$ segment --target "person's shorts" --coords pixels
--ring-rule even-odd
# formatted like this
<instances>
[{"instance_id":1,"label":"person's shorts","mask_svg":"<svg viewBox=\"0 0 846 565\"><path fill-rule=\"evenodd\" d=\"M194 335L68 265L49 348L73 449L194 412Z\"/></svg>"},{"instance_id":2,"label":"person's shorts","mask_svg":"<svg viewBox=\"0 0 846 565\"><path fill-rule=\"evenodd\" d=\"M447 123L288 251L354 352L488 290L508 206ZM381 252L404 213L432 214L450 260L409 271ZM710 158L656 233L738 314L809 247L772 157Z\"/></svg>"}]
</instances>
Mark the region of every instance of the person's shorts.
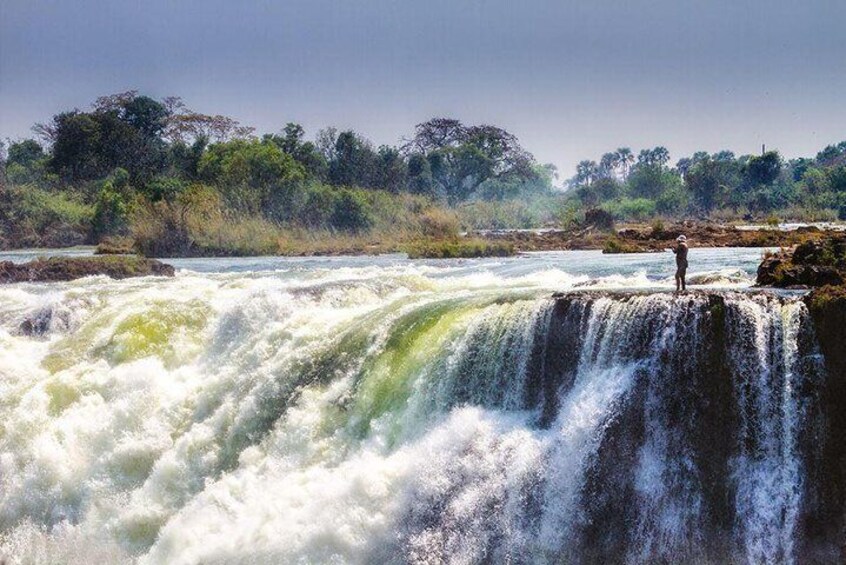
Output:
<instances>
[{"instance_id":1,"label":"person's shorts","mask_svg":"<svg viewBox=\"0 0 846 565\"><path fill-rule=\"evenodd\" d=\"M677 267L676 276L679 277L683 278L687 275L686 274L687 267Z\"/></svg>"}]
</instances>

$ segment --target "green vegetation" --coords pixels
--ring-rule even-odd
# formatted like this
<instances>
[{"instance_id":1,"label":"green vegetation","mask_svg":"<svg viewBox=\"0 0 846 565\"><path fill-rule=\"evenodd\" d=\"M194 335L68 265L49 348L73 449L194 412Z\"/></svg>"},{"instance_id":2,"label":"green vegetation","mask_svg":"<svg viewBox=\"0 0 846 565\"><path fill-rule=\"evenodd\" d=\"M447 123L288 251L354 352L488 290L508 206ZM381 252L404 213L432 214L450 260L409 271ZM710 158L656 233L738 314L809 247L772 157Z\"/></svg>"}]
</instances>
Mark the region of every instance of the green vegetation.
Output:
<instances>
[{"instance_id":1,"label":"green vegetation","mask_svg":"<svg viewBox=\"0 0 846 565\"><path fill-rule=\"evenodd\" d=\"M768 151L759 156L745 155L738 157L731 151L722 151L712 154L702 152L680 159L674 167L669 166L670 154L665 147L641 150L636 160L630 148L623 148L604 154L599 161L583 161L578 164L576 175L569 180L571 198L586 208L599 207L612 213L617 219L641 221L656 216L674 217L707 216L717 219L768 218L767 224L778 218L801 220L846 220L846 141L826 147L813 158L798 158L785 163L777 151Z\"/></svg>"},{"instance_id":2,"label":"green vegetation","mask_svg":"<svg viewBox=\"0 0 846 565\"><path fill-rule=\"evenodd\" d=\"M410 258L436 258L440 259L457 258L473 258L494 256L503 257L514 255L516 251L512 243L496 241L490 242L479 239L447 240L416 243L404 248Z\"/></svg>"},{"instance_id":3,"label":"green vegetation","mask_svg":"<svg viewBox=\"0 0 846 565\"><path fill-rule=\"evenodd\" d=\"M645 250L641 247L613 236L606 239L602 249L603 254L635 253L644 252Z\"/></svg>"},{"instance_id":4,"label":"green vegetation","mask_svg":"<svg viewBox=\"0 0 846 565\"><path fill-rule=\"evenodd\" d=\"M556 200L552 187L555 171L551 165L539 165L511 133L491 125L466 125L456 120L439 118L420 124L402 146L377 147L357 132L324 128L309 142L302 127L290 122L278 132L259 136L230 117L202 114L189 109L177 98L156 100L133 91L98 98L89 109L64 112L33 128L43 143L30 139L10 143L3 157L0 190L0 247L53 246L97 242L104 253L125 252L129 240L134 250L149 256L281 254L395 251L418 242L442 242L451 252L487 253L476 242L454 243L462 230L493 227L535 227L551 220L555 206L527 205L540 199Z\"/></svg>"},{"instance_id":5,"label":"green vegetation","mask_svg":"<svg viewBox=\"0 0 846 565\"><path fill-rule=\"evenodd\" d=\"M506 254L508 249L461 238L462 231L557 227L573 230L599 225L589 220L598 208L613 220L643 222L706 216L721 220L846 219L846 142L827 147L816 156L784 162L776 151L737 157L730 151L696 153L670 166L670 154L663 146L635 152L623 146L595 161L581 161L566 191L554 190L555 167L539 164L511 133L491 125L466 125L455 119L435 118L417 125L402 145L377 147L358 132L324 128L309 141L301 125L288 123L277 132L259 136L230 117L194 112L176 97L156 100L133 91L98 98L89 109L62 112L32 129L41 140L23 139L0 146L0 248L100 244L103 252L127 251L129 247L148 256L361 253L407 250L419 256Z\"/></svg>"}]
</instances>

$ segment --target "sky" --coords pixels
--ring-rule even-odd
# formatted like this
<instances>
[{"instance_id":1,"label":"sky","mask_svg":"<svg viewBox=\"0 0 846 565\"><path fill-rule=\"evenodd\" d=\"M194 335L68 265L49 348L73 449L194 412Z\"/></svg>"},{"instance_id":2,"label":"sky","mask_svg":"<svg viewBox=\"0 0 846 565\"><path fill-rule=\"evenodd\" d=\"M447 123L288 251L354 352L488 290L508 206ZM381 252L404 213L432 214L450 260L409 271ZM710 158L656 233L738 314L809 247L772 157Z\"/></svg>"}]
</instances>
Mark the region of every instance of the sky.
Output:
<instances>
[{"instance_id":1,"label":"sky","mask_svg":"<svg viewBox=\"0 0 846 565\"><path fill-rule=\"evenodd\" d=\"M30 126L66 109L88 107L97 96L134 89L154 97L178 95L195 111L232 116L261 133L277 131L288 121L300 122L311 136L326 125L354 129L378 143L395 144L412 133L414 125L434 116L452 116L468 123L490 123L512 131L539 161L557 164L563 179L572 175L576 163L625 145L635 150L664 144L675 160L698 150L755 153L765 144L787 157L812 156L825 145L846 139L846 2L842 0L668 0L516 1L494 0L228 0L0 0L0 139L31 137Z\"/></svg>"}]
</instances>

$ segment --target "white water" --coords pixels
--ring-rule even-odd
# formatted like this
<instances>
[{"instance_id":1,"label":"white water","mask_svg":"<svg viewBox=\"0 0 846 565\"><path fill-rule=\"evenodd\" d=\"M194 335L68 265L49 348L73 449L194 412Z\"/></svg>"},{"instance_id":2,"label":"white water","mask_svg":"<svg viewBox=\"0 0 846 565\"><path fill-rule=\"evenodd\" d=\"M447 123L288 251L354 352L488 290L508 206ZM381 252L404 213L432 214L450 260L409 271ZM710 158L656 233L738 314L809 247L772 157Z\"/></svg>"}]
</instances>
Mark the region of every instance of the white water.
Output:
<instances>
[{"instance_id":1,"label":"white water","mask_svg":"<svg viewBox=\"0 0 846 565\"><path fill-rule=\"evenodd\" d=\"M695 321L666 294L593 301L572 344L580 353L571 386L561 387L554 419L541 426L541 407L527 402L552 310L551 292L577 288L671 288L666 267L652 256L625 257L616 273L610 258L576 252L511 260L420 263L394 259L220 261L179 261L184 269L173 279L107 280L99 277L52 285L23 284L0 287L0 553L14 563L228 563L517 562L579 560L578 535L590 524L584 505L586 483L608 429L631 400L636 383L646 382L644 412L647 425L632 480L640 512L627 560L636 562L698 551L704 510L684 440L662 415L660 386L680 376L667 373L664 360L677 349L676 333ZM758 429L763 456L739 454L735 464L738 512L744 517L737 534L748 562L791 560L801 473L793 442L799 409L793 396L799 305L735 295L739 340L751 342L736 358L737 378L750 380L753 396L742 401L760 404L760 421L743 421L743 430ZM718 287L743 288L760 251L702 251L703 279ZM20 321L41 317L44 335L22 335Z\"/></svg>"}]
</instances>

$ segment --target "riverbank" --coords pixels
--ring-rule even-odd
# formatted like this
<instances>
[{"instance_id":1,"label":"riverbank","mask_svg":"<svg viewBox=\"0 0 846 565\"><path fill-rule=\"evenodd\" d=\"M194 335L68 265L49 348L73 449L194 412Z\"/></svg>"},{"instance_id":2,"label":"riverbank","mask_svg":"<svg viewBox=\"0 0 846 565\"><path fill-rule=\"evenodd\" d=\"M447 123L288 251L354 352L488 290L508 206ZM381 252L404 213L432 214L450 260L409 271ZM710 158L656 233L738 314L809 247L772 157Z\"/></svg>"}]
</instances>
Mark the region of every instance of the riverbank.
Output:
<instances>
[{"instance_id":1,"label":"riverbank","mask_svg":"<svg viewBox=\"0 0 846 565\"><path fill-rule=\"evenodd\" d=\"M284 233L258 234L240 238L239 245L216 245L209 241L187 241L177 248L140 246L130 237L103 240L97 248L97 254L119 254L136 253L153 258L247 257L254 256L306 257L311 256L377 255L391 253L405 253L414 258L439 258L502 257L524 252L580 250L601 250L605 253L631 253L660 252L674 245L676 236L685 234L692 247L788 248L802 244L842 236L841 226L797 226L792 229L782 229L777 226L753 229L749 227L705 221L687 221L678 223L628 224L600 227L589 225L571 229L501 230L478 230L446 237L413 237L400 231L392 233L382 231L358 234L342 234L325 231L288 231Z\"/></svg>"}]
</instances>

